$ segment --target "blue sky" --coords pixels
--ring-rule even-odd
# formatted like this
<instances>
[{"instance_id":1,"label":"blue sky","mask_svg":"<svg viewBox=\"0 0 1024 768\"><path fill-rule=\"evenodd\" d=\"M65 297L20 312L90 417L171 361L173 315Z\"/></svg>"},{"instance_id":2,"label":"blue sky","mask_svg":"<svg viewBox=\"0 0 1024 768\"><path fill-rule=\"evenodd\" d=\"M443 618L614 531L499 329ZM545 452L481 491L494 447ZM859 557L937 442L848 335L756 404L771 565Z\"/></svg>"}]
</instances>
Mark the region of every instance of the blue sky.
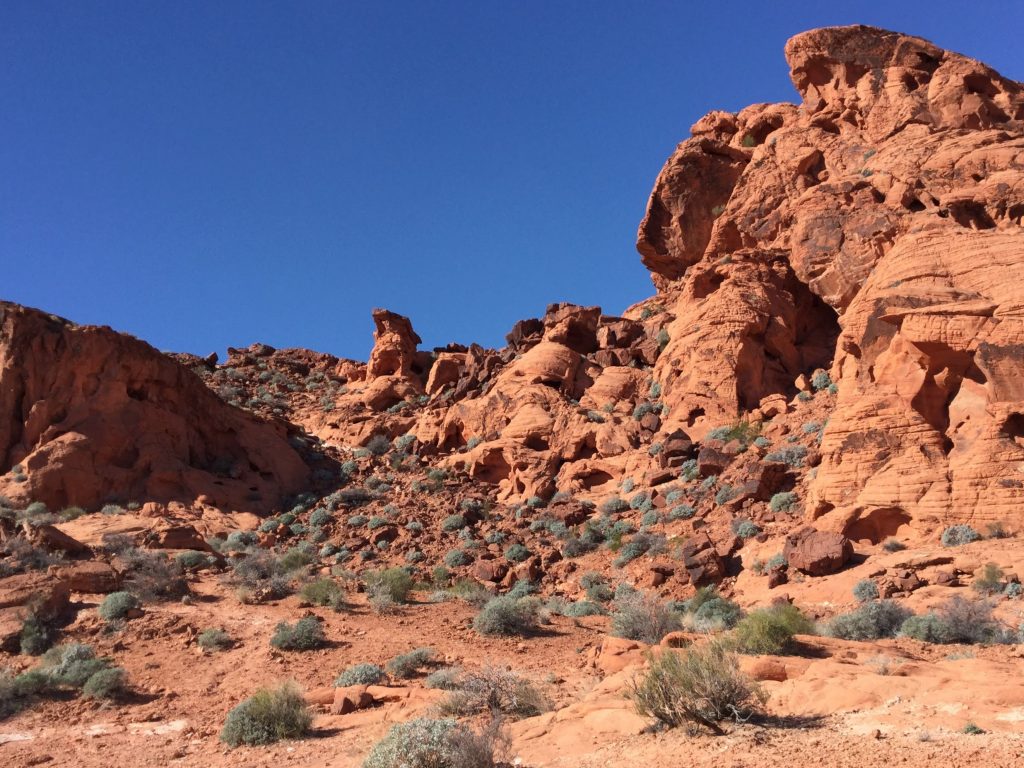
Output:
<instances>
[{"instance_id":1,"label":"blue sky","mask_svg":"<svg viewBox=\"0 0 1024 768\"><path fill-rule=\"evenodd\" d=\"M786 38L805 29L832 24L867 23L909 32L988 62L1008 77L1024 80L1024 4L1005 2L620 2L580 1L346 2L61 2L2 0L0 9L0 297L135 334L164 349L207 353L259 341L365 359L372 342L371 307L382 305L411 317L427 348L453 341L498 345L517 318L540 315L549 301L599 304L612 314L654 292L633 246L636 229L659 166L695 120L714 107L735 110L754 102L796 101L781 51Z\"/></svg>"}]
</instances>

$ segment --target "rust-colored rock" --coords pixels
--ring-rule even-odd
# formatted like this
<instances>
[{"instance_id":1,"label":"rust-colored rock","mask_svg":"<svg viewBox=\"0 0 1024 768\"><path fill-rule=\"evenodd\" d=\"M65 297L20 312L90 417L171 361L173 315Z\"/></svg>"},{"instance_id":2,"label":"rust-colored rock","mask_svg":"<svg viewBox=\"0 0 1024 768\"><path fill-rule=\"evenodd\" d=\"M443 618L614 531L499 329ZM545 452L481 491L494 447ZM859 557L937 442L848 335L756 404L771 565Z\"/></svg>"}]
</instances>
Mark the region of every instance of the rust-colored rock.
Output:
<instances>
[{"instance_id":1,"label":"rust-colored rock","mask_svg":"<svg viewBox=\"0 0 1024 768\"><path fill-rule=\"evenodd\" d=\"M822 531L807 527L787 538L783 553L790 567L814 576L822 576L837 572L849 561L853 554L852 543L840 533L829 531Z\"/></svg>"},{"instance_id":2,"label":"rust-colored rock","mask_svg":"<svg viewBox=\"0 0 1024 768\"><path fill-rule=\"evenodd\" d=\"M282 427L264 422L223 402L188 369L144 343L106 328L78 326L42 312L3 302L0 307L0 466L6 471L16 464L23 469L25 482L14 482L10 475L0 476L0 493L16 502L43 501L53 510L72 505L95 509L111 497L127 500L192 500L204 494L223 508L263 511L278 503L282 495L297 491L308 482L309 470L287 440Z\"/></svg>"}]
</instances>

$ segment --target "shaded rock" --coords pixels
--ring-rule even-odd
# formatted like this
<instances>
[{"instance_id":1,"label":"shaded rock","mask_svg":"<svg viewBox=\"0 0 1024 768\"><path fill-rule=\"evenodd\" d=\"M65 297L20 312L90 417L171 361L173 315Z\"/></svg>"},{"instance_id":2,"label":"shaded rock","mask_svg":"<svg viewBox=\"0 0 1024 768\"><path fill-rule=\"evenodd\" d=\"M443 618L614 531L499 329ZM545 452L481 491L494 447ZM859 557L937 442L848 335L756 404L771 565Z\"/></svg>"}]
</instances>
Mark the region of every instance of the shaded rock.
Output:
<instances>
[{"instance_id":1,"label":"shaded rock","mask_svg":"<svg viewBox=\"0 0 1024 768\"><path fill-rule=\"evenodd\" d=\"M809 575L820 576L837 572L849 561L853 554L852 542L841 534L836 532L816 530L810 526L787 537L783 553L790 567L795 568Z\"/></svg>"}]
</instances>

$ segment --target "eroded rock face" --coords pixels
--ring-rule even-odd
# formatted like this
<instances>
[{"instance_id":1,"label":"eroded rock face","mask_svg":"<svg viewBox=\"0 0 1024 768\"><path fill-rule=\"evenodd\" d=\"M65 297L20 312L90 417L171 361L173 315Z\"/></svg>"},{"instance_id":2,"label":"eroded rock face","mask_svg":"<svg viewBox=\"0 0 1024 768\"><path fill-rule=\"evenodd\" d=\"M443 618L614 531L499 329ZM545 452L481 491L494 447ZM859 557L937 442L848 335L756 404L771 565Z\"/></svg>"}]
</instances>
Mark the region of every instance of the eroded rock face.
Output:
<instances>
[{"instance_id":1,"label":"eroded rock face","mask_svg":"<svg viewBox=\"0 0 1024 768\"><path fill-rule=\"evenodd\" d=\"M665 327L668 338L654 370L669 409L667 426L680 426L699 439L709 427L753 410L765 397L796 395L795 379L818 366L829 368L839 390L838 404L822 435L820 466L810 488L808 510L818 523L875 542L907 525L1005 519L1021 503L1024 409L1019 374L1024 361L1024 230L1024 90L984 65L910 36L859 26L816 30L797 36L786 45L786 57L804 105L755 105L734 115L714 111L692 127L693 137L680 145L660 174L638 236L638 248L674 318Z\"/></svg>"},{"instance_id":2,"label":"eroded rock face","mask_svg":"<svg viewBox=\"0 0 1024 768\"><path fill-rule=\"evenodd\" d=\"M223 509L264 510L307 485L310 471L288 442L284 427L260 421L248 413L225 404L185 367L139 340L104 328L78 326L35 310L5 303L0 305L0 465L5 473L0 479L0 493L17 502L44 501L52 510L74 505L93 509L110 500L193 500L202 496Z\"/></svg>"}]
</instances>

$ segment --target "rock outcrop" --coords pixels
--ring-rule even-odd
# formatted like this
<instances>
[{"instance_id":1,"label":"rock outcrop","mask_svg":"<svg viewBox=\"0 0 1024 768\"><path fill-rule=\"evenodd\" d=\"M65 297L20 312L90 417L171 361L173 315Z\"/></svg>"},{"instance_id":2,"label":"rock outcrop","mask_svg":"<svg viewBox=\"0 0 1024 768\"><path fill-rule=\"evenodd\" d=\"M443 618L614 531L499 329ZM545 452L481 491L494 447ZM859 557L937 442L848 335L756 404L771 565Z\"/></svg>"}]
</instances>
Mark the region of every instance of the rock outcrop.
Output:
<instances>
[{"instance_id":1,"label":"rock outcrop","mask_svg":"<svg viewBox=\"0 0 1024 768\"><path fill-rule=\"evenodd\" d=\"M279 504L283 496L306 488L310 470L289 443L284 426L268 423L223 402L184 366L141 341L106 328L79 326L35 310L5 303L0 304L0 439L0 493L15 502L42 501L55 510L71 505L94 509L107 502L193 500L200 498L223 509L265 511Z\"/></svg>"}]
</instances>

